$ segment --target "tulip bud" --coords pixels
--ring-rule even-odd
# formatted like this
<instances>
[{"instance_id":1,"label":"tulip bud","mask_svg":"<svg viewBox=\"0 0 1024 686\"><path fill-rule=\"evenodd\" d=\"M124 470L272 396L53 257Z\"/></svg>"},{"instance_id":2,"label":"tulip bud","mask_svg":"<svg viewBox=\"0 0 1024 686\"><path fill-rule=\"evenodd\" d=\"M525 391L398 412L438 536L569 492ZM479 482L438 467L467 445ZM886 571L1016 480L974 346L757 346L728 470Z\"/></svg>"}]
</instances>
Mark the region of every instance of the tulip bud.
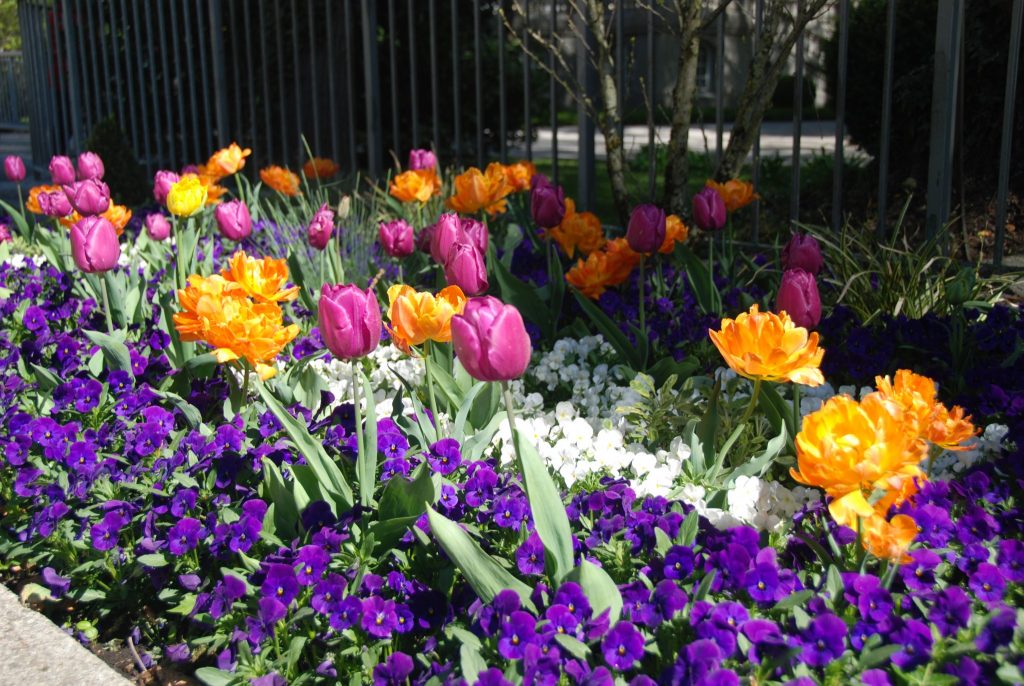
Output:
<instances>
[{"instance_id":1,"label":"tulip bud","mask_svg":"<svg viewBox=\"0 0 1024 686\"><path fill-rule=\"evenodd\" d=\"M445 276L449 285L457 285L468 296L479 295L487 291L489 285L486 265L483 254L479 252L475 246L467 241L460 241L451 245L447 258L444 264Z\"/></svg>"},{"instance_id":2,"label":"tulip bud","mask_svg":"<svg viewBox=\"0 0 1024 686\"><path fill-rule=\"evenodd\" d=\"M70 158L63 156L52 156L49 167L53 184L62 186L74 183L76 179L76 174L74 166Z\"/></svg>"},{"instance_id":3,"label":"tulip bud","mask_svg":"<svg viewBox=\"0 0 1024 686\"><path fill-rule=\"evenodd\" d=\"M41 192L36 199L44 215L57 218L65 217L71 214L73 209L67 196L63 191Z\"/></svg>"},{"instance_id":4,"label":"tulip bud","mask_svg":"<svg viewBox=\"0 0 1024 686\"><path fill-rule=\"evenodd\" d=\"M473 378L483 381L507 381L521 377L530 363L531 343L519 311L513 306L504 304L495 297L485 297L469 299L462 314L452 317L451 327L453 347L461 364Z\"/></svg>"},{"instance_id":5,"label":"tulip bud","mask_svg":"<svg viewBox=\"0 0 1024 686\"><path fill-rule=\"evenodd\" d=\"M5 158L4 163L5 174L7 179L12 182L19 183L25 179L26 175L26 168L24 162L20 156L10 155Z\"/></svg>"},{"instance_id":6,"label":"tulip bud","mask_svg":"<svg viewBox=\"0 0 1024 686\"><path fill-rule=\"evenodd\" d=\"M10 232L9 226L5 224L0 224L0 244L7 242L12 242L13 240L12 236Z\"/></svg>"},{"instance_id":7,"label":"tulip bud","mask_svg":"<svg viewBox=\"0 0 1024 686\"><path fill-rule=\"evenodd\" d=\"M462 228L462 224L457 214L451 213L444 213L438 220L434 226L431 236L430 254L438 265L444 265L452 245L457 242L468 240Z\"/></svg>"},{"instance_id":8,"label":"tulip bud","mask_svg":"<svg viewBox=\"0 0 1024 686\"><path fill-rule=\"evenodd\" d=\"M819 244L814 237L808 235L794 234L781 253L781 261L784 270L801 269L813 275L817 275L823 266L823 258Z\"/></svg>"},{"instance_id":9,"label":"tulip bud","mask_svg":"<svg viewBox=\"0 0 1024 686\"><path fill-rule=\"evenodd\" d=\"M542 228L549 229L559 226L566 212L564 192L561 186L553 186L543 174L535 174L531 181L531 215L535 224Z\"/></svg>"},{"instance_id":10,"label":"tulip bud","mask_svg":"<svg viewBox=\"0 0 1024 686\"><path fill-rule=\"evenodd\" d=\"M104 166L102 160L98 154L91 152L84 152L78 156L78 178L81 180L90 179L101 180L105 172Z\"/></svg>"},{"instance_id":11,"label":"tulip bud","mask_svg":"<svg viewBox=\"0 0 1024 686\"><path fill-rule=\"evenodd\" d=\"M436 225L430 225L422 229L416 237L415 240L416 249L425 254L431 255L431 248L433 241L433 235L436 229Z\"/></svg>"},{"instance_id":12,"label":"tulip bud","mask_svg":"<svg viewBox=\"0 0 1024 686\"><path fill-rule=\"evenodd\" d=\"M486 254L489 241L489 236L486 224L478 220L471 217L460 217L460 225L464 233L470 241L482 254Z\"/></svg>"},{"instance_id":13,"label":"tulip bud","mask_svg":"<svg viewBox=\"0 0 1024 686\"><path fill-rule=\"evenodd\" d=\"M175 183L171 187L167 195L167 208L173 215L181 217L189 217L199 213L207 203L208 197L208 189L196 174L185 174Z\"/></svg>"},{"instance_id":14,"label":"tulip bud","mask_svg":"<svg viewBox=\"0 0 1024 686\"><path fill-rule=\"evenodd\" d=\"M252 222L248 208L243 201L236 199L217 206L214 211L216 223L221 234L226 238L236 241L244 240L251 234Z\"/></svg>"},{"instance_id":15,"label":"tulip bud","mask_svg":"<svg viewBox=\"0 0 1024 686\"><path fill-rule=\"evenodd\" d=\"M801 269L791 269L784 272L777 297L776 308L780 312L785 311L797 326L811 329L817 326L821 317L821 305L819 293L815 277L811 274Z\"/></svg>"},{"instance_id":16,"label":"tulip bud","mask_svg":"<svg viewBox=\"0 0 1024 686\"><path fill-rule=\"evenodd\" d=\"M325 202L316 213L308 226L307 235L310 245L319 250L325 250L333 232L334 226L334 213Z\"/></svg>"},{"instance_id":17,"label":"tulip bud","mask_svg":"<svg viewBox=\"0 0 1024 686\"><path fill-rule=\"evenodd\" d=\"M409 155L408 166L408 170L422 170L433 169L437 167L437 160L435 155L431 150L425 149L411 149Z\"/></svg>"},{"instance_id":18,"label":"tulip bud","mask_svg":"<svg viewBox=\"0 0 1024 686\"><path fill-rule=\"evenodd\" d=\"M70 232L71 247L73 259L80 270L86 273L105 272L116 266L121 252L115 227L106 219L98 216L86 216L72 226Z\"/></svg>"},{"instance_id":19,"label":"tulip bud","mask_svg":"<svg viewBox=\"0 0 1024 686\"><path fill-rule=\"evenodd\" d=\"M318 319L321 338L334 356L340 359L352 359L364 356L373 351L378 345L381 337L382 321L380 308L372 288L364 291L353 285L337 285L323 284L318 309Z\"/></svg>"},{"instance_id":20,"label":"tulip bud","mask_svg":"<svg viewBox=\"0 0 1024 686\"><path fill-rule=\"evenodd\" d=\"M698 227L706 231L721 230L726 224L727 214L724 202L720 194L712 188L706 186L693 196L692 204L693 218Z\"/></svg>"},{"instance_id":21,"label":"tulip bud","mask_svg":"<svg viewBox=\"0 0 1024 686\"><path fill-rule=\"evenodd\" d=\"M179 175L173 171L161 170L154 175L154 183L153 194L156 201L162 205L166 203L167 196L172 186L180 180Z\"/></svg>"},{"instance_id":22,"label":"tulip bud","mask_svg":"<svg viewBox=\"0 0 1024 686\"><path fill-rule=\"evenodd\" d=\"M396 258L401 258L411 255L415 249L414 242L414 232L413 227L403 220L399 219L380 223L379 228L380 243L387 254Z\"/></svg>"},{"instance_id":23,"label":"tulip bud","mask_svg":"<svg viewBox=\"0 0 1024 686\"><path fill-rule=\"evenodd\" d=\"M664 241L666 232L666 216L664 211L652 204L642 204L633 209L629 222L626 236L629 247L636 252L643 254L653 252L659 249Z\"/></svg>"},{"instance_id":24,"label":"tulip bud","mask_svg":"<svg viewBox=\"0 0 1024 686\"><path fill-rule=\"evenodd\" d=\"M82 216L97 215L106 212L110 205L110 196L109 187L104 182L92 179L87 179L63 186L63 190L72 207Z\"/></svg>"},{"instance_id":25,"label":"tulip bud","mask_svg":"<svg viewBox=\"0 0 1024 686\"><path fill-rule=\"evenodd\" d=\"M337 207L336 212L337 219L340 221L344 221L348 218L351 211L351 196L345 194L340 200Z\"/></svg>"},{"instance_id":26,"label":"tulip bud","mask_svg":"<svg viewBox=\"0 0 1024 686\"><path fill-rule=\"evenodd\" d=\"M169 237L171 230L170 223L164 215L159 213L152 213L147 216L144 223L148 236L155 241L164 241Z\"/></svg>"}]
</instances>

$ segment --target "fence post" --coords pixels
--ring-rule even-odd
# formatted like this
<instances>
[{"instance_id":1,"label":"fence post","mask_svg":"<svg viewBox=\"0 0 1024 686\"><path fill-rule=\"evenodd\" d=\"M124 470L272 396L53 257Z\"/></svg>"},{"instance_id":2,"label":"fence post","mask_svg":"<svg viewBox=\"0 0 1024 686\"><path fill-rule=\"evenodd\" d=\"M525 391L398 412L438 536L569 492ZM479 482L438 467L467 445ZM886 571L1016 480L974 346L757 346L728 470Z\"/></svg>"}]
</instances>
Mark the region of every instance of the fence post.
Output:
<instances>
[{"instance_id":1,"label":"fence post","mask_svg":"<svg viewBox=\"0 0 1024 686\"><path fill-rule=\"evenodd\" d=\"M591 66L589 57L593 39L585 17L581 13L578 19L582 24L580 31L582 37L578 40L577 59L577 79L584 89L583 97L578 99L578 179L577 204L580 211L593 211L596 205L594 187L595 168L594 121L584 101L593 102L596 88L594 82L594 71Z\"/></svg>"},{"instance_id":2,"label":"fence post","mask_svg":"<svg viewBox=\"0 0 1024 686\"><path fill-rule=\"evenodd\" d=\"M380 95L378 57L376 38L377 23L376 16L376 1L362 0L362 18L365 85L367 89L366 99L368 168L371 178L377 178L380 174L383 162L382 157L382 127L380 119Z\"/></svg>"},{"instance_id":3,"label":"fence post","mask_svg":"<svg viewBox=\"0 0 1024 686\"><path fill-rule=\"evenodd\" d=\"M845 163L844 152L845 116L848 63L848 30L849 0L839 0L839 17L838 74L836 94L836 116L834 166L832 221L833 230L839 232L842 223L844 167Z\"/></svg>"},{"instance_id":4,"label":"fence post","mask_svg":"<svg viewBox=\"0 0 1024 686\"><path fill-rule=\"evenodd\" d=\"M931 113L930 148L928 175L926 229L928 238L932 238L948 220L951 209L951 194L955 135L956 107L964 10L964 0L949 0L938 3L934 65L934 74Z\"/></svg>"},{"instance_id":5,"label":"fence post","mask_svg":"<svg viewBox=\"0 0 1024 686\"><path fill-rule=\"evenodd\" d=\"M228 83L226 74L225 53L223 34L223 15L222 0L213 0L209 6L210 10L209 18L210 22L211 48L213 65L216 83L221 85L214 90L217 92L215 105L217 128L217 136L216 141L218 146L224 146L228 144L228 130L227 113L228 109L226 84ZM255 95L250 93L250 99Z\"/></svg>"},{"instance_id":6,"label":"fence post","mask_svg":"<svg viewBox=\"0 0 1024 686\"><path fill-rule=\"evenodd\" d=\"M883 92L883 104L880 137L879 168L878 214L878 234L880 238L884 238L887 232L888 178L892 107L892 97L896 24L896 6L897 0L889 0L888 7Z\"/></svg>"},{"instance_id":7,"label":"fence post","mask_svg":"<svg viewBox=\"0 0 1024 686\"><path fill-rule=\"evenodd\" d=\"M997 194L996 229L993 263L997 269L1002 266L1004 248L1007 205L1007 197L1012 149L1014 110L1021 44L1022 21L1024 21L1024 0L1014 0L1006 81Z\"/></svg>"}]
</instances>

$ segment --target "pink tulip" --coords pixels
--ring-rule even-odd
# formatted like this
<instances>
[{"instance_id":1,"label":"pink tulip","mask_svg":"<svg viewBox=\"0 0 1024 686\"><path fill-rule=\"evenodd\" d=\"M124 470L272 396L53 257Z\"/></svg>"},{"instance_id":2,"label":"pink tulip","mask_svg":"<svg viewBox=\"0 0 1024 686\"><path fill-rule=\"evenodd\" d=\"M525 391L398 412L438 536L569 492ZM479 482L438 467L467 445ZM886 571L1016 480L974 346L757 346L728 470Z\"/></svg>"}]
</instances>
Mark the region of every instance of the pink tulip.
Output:
<instances>
[{"instance_id":1,"label":"pink tulip","mask_svg":"<svg viewBox=\"0 0 1024 686\"><path fill-rule=\"evenodd\" d=\"M789 269L783 275L777 297L776 310L786 312L797 326L812 329L819 323L821 316L821 303L815 276L801 269Z\"/></svg>"},{"instance_id":2,"label":"pink tulip","mask_svg":"<svg viewBox=\"0 0 1024 686\"><path fill-rule=\"evenodd\" d=\"M483 381L507 381L521 377L530 363L531 343L519 311L513 306L504 304L495 297L470 298L462 314L453 316L451 326L453 347L459 360L468 373L474 378Z\"/></svg>"},{"instance_id":3,"label":"pink tulip","mask_svg":"<svg viewBox=\"0 0 1024 686\"><path fill-rule=\"evenodd\" d=\"M319 250L324 250L327 246L333 232L334 226L334 213L325 202L315 214L308 227L307 231L307 235L310 245Z\"/></svg>"},{"instance_id":4,"label":"pink tulip","mask_svg":"<svg viewBox=\"0 0 1024 686\"><path fill-rule=\"evenodd\" d=\"M0 224L0 243L9 242L14 241L10 232L9 226L5 224Z\"/></svg>"},{"instance_id":5,"label":"pink tulip","mask_svg":"<svg viewBox=\"0 0 1024 686\"><path fill-rule=\"evenodd\" d=\"M446 213L441 215L434 225L431 236L430 253L436 263L440 265L444 265L451 247L455 242L468 240L462 228L461 222L457 214L451 213Z\"/></svg>"},{"instance_id":6,"label":"pink tulip","mask_svg":"<svg viewBox=\"0 0 1024 686\"><path fill-rule=\"evenodd\" d=\"M489 238L488 230L486 224L480 221L470 217L460 217L460 223L461 227L470 240L482 254L486 254L488 246Z\"/></svg>"},{"instance_id":7,"label":"pink tulip","mask_svg":"<svg viewBox=\"0 0 1024 686\"><path fill-rule=\"evenodd\" d=\"M171 225L165 216L160 213L152 213L147 216L144 223L148 236L155 241L164 241L169 237L171 230Z\"/></svg>"},{"instance_id":8,"label":"pink tulip","mask_svg":"<svg viewBox=\"0 0 1024 686\"><path fill-rule=\"evenodd\" d=\"M824 262L819 244L814 237L808 235L794 234L782 251L781 256L782 265L784 270L801 269L816 276L823 266Z\"/></svg>"},{"instance_id":9,"label":"pink tulip","mask_svg":"<svg viewBox=\"0 0 1024 686\"><path fill-rule=\"evenodd\" d=\"M53 156L50 161L49 168L53 184L62 186L74 183L76 179L76 174L74 166L70 158L66 156Z\"/></svg>"},{"instance_id":10,"label":"pink tulip","mask_svg":"<svg viewBox=\"0 0 1024 686\"><path fill-rule=\"evenodd\" d=\"M431 225L423 228L415 238L415 243L416 249L425 254L431 255L431 248L433 241L433 235L436 229L436 225Z\"/></svg>"},{"instance_id":11,"label":"pink tulip","mask_svg":"<svg viewBox=\"0 0 1024 686\"><path fill-rule=\"evenodd\" d=\"M642 204L633 209L629 222L626 237L630 248L639 253L652 253L658 250L664 241L666 232L666 216L663 210L652 204Z\"/></svg>"},{"instance_id":12,"label":"pink tulip","mask_svg":"<svg viewBox=\"0 0 1024 686\"><path fill-rule=\"evenodd\" d=\"M165 205L167 196L172 186L180 180L179 175L173 171L161 170L156 172L154 179L154 186L153 191L154 197L160 205Z\"/></svg>"},{"instance_id":13,"label":"pink tulip","mask_svg":"<svg viewBox=\"0 0 1024 686\"><path fill-rule=\"evenodd\" d=\"M415 248L413 227L403 220L399 219L388 222L382 222L379 226L379 236L381 245L385 252L392 257L403 258L412 254Z\"/></svg>"},{"instance_id":14,"label":"pink tulip","mask_svg":"<svg viewBox=\"0 0 1024 686\"><path fill-rule=\"evenodd\" d=\"M110 194L109 187L104 182L92 179L87 179L63 186L64 192L74 209L83 216L98 215L106 211L110 205Z\"/></svg>"},{"instance_id":15,"label":"pink tulip","mask_svg":"<svg viewBox=\"0 0 1024 686\"><path fill-rule=\"evenodd\" d=\"M4 163L5 174L8 180L17 183L22 182L26 176L26 168L24 162L20 156L10 155L5 158Z\"/></svg>"},{"instance_id":16,"label":"pink tulip","mask_svg":"<svg viewBox=\"0 0 1024 686\"><path fill-rule=\"evenodd\" d=\"M80 180L91 179L101 180L105 172L104 166L102 160L98 154L91 152L84 152L78 156L77 169L78 167L78 177Z\"/></svg>"},{"instance_id":17,"label":"pink tulip","mask_svg":"<svg viewBox=\"0 0 1024 686\"><path fill-rule=\"evenodd\" d=\"M62 191L41 192L37 199L39 205L45 216L58 218L65 217L71 214L73 209L67 195Z\"/></svg>"},{"instance_id":18,"label":"pink tulip","mask_svg":"<svg viewBox=\"0 0 1024 686\"><path fill-rule=\"evenodd\" d=\"M217 225L220 232L225 238L236 241L244 240L251 234L252 222L248 208L243 201L235 199L217 206L214 212Z\"/></svg>"},{"instance_id":19,"label":"pink tulip","mask_svg":"<svg viewBox=\"0 0 1024 686\"><path fill-rule=\"evenodd\" d=\"M71 226L70 234L71 246L73 259L80 270L87 273L105 272L117 265L121 252L115 227L106 219L98 216L87 216Z\"/></svg>"},{"instance_id":20,"label":"pink tulip","mask_svg":"<svg viewBox=\"0 0 1024 686\"><path fill-rule=\"evenodd\" d=\"M409 170L419 170L432 169L437 167L437 160L435 155L431 150L425 149L412 149L409 154L408 167Z\"/></svg>"},{"instance_id":21,"label":"pink tulip","mask_svg":"<svg viewBox=\"0 0 1024 686\"><path fill-rule=\"evenodd\" d=\"M344 360L362 357L374 350L379 344L382 327L381 311L376 297L372 289L364 291L353 285L339 285L323 284L318 309L318 321L321 338L335 357Z\"/></svg>"},{"instance_id":22,"label":"pink tulip","mask_svg":"<svg viewBox=\"0 0 1024 686\"><path fill-rule=\"evenodd\" d=\"M484 256L473 244L466 241L460 241L451 245L447 258L444 264L445 276L449 285L458 285L467 296L479 295L487 291L489 287L487 271Z\"/></svg>"}]
</instances>

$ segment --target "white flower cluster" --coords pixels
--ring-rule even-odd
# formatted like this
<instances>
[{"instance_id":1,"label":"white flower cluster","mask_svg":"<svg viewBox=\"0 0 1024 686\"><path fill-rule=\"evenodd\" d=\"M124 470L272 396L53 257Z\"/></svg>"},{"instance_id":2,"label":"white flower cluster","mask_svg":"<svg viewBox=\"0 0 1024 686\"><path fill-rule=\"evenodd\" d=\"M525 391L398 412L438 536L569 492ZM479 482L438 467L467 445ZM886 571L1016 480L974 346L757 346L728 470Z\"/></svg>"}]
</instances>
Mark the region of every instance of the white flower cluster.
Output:
<instances>
[{"instance_id":1,"label":"white flower cluster","mask_svg":"<svg viewBox=\"0 0 1024 686\"><path fill-rule=\"evenodd\" d=\"M819 501L821 497L819 490L798 486L790 489L778 482L772 482L751 476L738 476L726 496L727 509L709 507L705 500L707 493L704 487L692 484L685 485L677 491L677 497L695 508L698 513L705 517L716 527L722 529L744 525L748 525L761 530L772 530L787 522L806 504Z\"/></svg>"},{"instance_id":2,"label":"white flower cluster","mask_svg":"<svg viewBox=\"0 0 1024 686\"><path fill-rule=\"evenodd\" d=\"M423 383L425 373L423 361L406 354L392 344L379 347L368 355L370 371L369 376L370 385L374 390L374 401L378 417L391 415L393 400L403 387L401 382L395 372L416 388ZM351 365L331 356L311 361L309 366L324 379L329 391L335 396L335 405L350 401L353 397L351 378ZM410 412L412 406L407 394L403 394L402 401L406 412Z\"/></svg>"},{"instance_id":3,"label":"white flower cluster","mask_svg":"<svg viewBox=\"0 0 1024 686\"><path fill-rule=\"evenodd\" d=\"M15 269L22 269L30 262L37 268L48 262L44 255L28 256L22 253L11 253L5 261Z\"/></svg>"}]
</instances>

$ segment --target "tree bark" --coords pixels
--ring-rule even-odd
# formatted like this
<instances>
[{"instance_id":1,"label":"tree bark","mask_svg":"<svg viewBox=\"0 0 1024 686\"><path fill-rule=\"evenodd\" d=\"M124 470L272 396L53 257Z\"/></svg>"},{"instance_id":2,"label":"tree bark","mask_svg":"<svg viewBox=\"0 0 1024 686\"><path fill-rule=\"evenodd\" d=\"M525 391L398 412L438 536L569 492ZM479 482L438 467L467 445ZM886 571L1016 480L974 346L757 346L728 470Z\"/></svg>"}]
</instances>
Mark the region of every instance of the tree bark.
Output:
<instances>
[{"instance_id":1,"label":"tree bark","mask_svg":"<svg viewBox=\"0 0 1024 686\"><path fill-rule=\"evenodd\" d=\"M678 215L687 210L687 185L689 173L688 140L696 90L696 79L699 51L699 34L702 3L698 0L680 0L676 6L680 44L677 81L673 89L672 100L673 108L670 140L668 150L663 203L669 212Z\"/></svg>"}]
</instances>

